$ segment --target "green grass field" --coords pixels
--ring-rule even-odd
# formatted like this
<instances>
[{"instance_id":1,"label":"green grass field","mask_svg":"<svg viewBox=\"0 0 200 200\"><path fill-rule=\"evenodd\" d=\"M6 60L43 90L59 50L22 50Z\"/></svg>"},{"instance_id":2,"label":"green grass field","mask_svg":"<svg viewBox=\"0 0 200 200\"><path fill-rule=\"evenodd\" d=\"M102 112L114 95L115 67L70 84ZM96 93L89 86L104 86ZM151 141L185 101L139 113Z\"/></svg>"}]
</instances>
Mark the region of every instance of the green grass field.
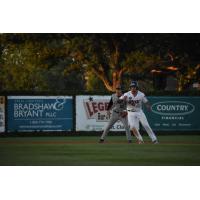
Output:
<instances>
[{"instance_id":1,"label":"green grass field","mask_svg":"<svg viewBox=\"0 0 200 200\"><path fill-rule=\"evenodd\" d=\"M183 135L185 136L178 135L170 136L158 136L160 144L155 145L150 143L149 138L145 137L144 138L147 143L140 145L134 143L128 144L125 139L125 136L108 136L105 144L98 144L99 137L95 136L57 137L14 137L0 138L0 165L3 166L139 166L200 166L200 135Z\"/></svg>"}]
</instances>

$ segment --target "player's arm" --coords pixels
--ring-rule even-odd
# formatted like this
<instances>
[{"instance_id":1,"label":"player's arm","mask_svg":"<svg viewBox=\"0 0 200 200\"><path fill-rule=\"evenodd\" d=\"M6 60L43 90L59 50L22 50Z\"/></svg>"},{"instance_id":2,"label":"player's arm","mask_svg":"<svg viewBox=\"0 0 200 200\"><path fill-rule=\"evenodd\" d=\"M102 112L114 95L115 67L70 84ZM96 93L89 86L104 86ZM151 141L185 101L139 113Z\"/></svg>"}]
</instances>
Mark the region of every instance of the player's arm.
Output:
<instances>
[{"instance_id":1,"label":"player's arm","mask_svg":"<svg viewBox=\"0 0 200 200\"><path fill-rule=\"evenodd\" d=\"M148 111L151 111L151 105L149 101L145 103L145 105Z\"/></svg>"},{"instance_id":2,"label":"player's arm","mask_svg":"<svg viewBox=\"0 0 200 200\"><path fill-rule=\"evenodd\" d=\"M126 93L124 94L118 99L126 101L127 99L127 94Z\"/></svg>"},{"instance_id":3,"label":"player's arm","mask_svg":"<svg viewBox=\"0 0 200 200\"><path fill-rule=\"evenodd\" d=\"M151 105L147 98L146 97L145 95L142 100L146 107L148 111L151 111Z\"/></svg>"},{"instance_id":4,"label":"player's arm","mask_svg":"<svg viewBox=\"0 0 200 200\"><path fill-rule=\"evenodd\" d=\"M107 110L107 114L110 115L110 111L113 105L113 103L112 96L111 98L108 105L106 109Z\"/></svg>"},{"instance_id":5,"label":"player's arm","mask_svg":"<svg viewBox=\"0 0 200 200\"><path fill-rule=\"evenodd\" d=\"M113 102L112 98L111 98L108 105L106 109L108 111L112 108Z\"/></svg>"}]
</instances>

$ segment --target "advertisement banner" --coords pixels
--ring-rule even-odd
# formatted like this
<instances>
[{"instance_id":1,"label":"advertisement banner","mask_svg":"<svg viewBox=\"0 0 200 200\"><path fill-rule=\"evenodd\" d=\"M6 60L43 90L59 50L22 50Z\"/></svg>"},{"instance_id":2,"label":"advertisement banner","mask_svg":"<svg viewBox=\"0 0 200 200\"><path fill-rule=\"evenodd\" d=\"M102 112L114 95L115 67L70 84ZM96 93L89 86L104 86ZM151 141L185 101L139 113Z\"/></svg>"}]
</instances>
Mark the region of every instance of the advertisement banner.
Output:
<instances>
[{"instance_id":1,"label":"advertisement banner","mask_svg":"<svg viewBox=\"0 0 200 200\"><path fill-rule=\"evenodd\" d=\"M149 123L153 130L158 130L189 131L195 131L200 130L200 122L199 118L200 108L200 97L178 97L180 96L172 97L167 97L159 96L155 97L151 96L147 98L149 100L151 104L152 112L149 112L144 109L147 118Z\"/></svg>"},{"instance_id":2,"label":"advertisement banner","mask_svg":"<svg viewBox=\"0 0 200 200\"><path fill-rule=\"evenodd\" d=\"M0 96L0 132L5 132L5 97L4 96Z\"/></svg>"},{"instance_id":3,"label":"advertisement banner","mask_svg":"<svg viewBox=\"0 0 200 200\"><path fill-rule=\"evenodd\" d=\"M8 114L8 132L19 131L71 131L73 126L72 116L73 114L72 96L8 96L7 108Z\"/></svg>"},{"instance_id":4,"label":"advertisement banner","mask_svg":"<svg viewBox=\"0 0 200 200\"><path fill-rule=\"evenodd\" d=\"M76 131L102 131L104 127L107 123L109 119L109 116L107 116L106 107L107 107L110 100L111 96L76 96ZM113 125L111 131L124 131L124 129L123 124L119 121Z\"/></svg>"}]
</instances>

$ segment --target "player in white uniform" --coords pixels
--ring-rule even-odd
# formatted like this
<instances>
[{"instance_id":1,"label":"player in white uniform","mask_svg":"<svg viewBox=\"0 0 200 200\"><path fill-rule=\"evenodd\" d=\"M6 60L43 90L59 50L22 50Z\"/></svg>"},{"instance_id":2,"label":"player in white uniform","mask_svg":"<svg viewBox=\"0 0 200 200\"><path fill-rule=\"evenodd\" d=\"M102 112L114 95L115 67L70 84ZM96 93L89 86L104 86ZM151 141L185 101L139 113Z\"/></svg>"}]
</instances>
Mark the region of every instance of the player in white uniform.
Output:
<instances>
[{"instance_id":1,"label":"player in white uniform","mask_svg":"<svg viewBox=\"0 0 200 200\"><path fill-rule=\"evenodd\" d=\"M146 97L145 98L145 94L138 90L138 84L136 81L132 81L130 85L131 90L123 95L121 98L122 99L126 100L127 103L128 119L130 127L137 139L139 144L144 143L143 139L140 133L139 132L139 123L140 121L142 125L148 134L154 144L157 144L158 142L157 138L153 131L152 130L142 109L142 104L144 103L149 111L150 109L151 111L151 107Z\"/></svg>"}]
</instances>

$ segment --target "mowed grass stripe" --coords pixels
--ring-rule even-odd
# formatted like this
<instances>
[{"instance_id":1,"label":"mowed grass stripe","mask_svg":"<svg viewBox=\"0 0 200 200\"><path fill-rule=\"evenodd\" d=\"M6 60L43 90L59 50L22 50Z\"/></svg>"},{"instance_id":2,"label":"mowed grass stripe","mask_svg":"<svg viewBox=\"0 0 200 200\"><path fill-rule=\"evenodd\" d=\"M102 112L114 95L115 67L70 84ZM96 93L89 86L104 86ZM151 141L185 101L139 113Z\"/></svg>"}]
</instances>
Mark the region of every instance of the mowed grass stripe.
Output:
<instances>
[{"instance_id":1,"label":"mowed grass stripe","mask_svg":"<svg viewBox=\"0 0 200 200\"><path fill-rule=\"evenodd\" d=\"M181 144L178 142L193 142L191 143L199 142L200 136L160 136L159 139L161 143L157 145L149 144L140 145L136 144L127 144L125 137L119 136L109 136L107 139L107 143L103 144L98 144L98 137L38 137L29 138L31 137L23 138L0 138L0 165L39 166L78 166L120 166L132 166L136 165L149 166L153 165L153 166L190 165L200 165L200 144ZM57 144L61 141L68 142L78 142L74 144L72 143ZM18 144L14 143L9 145L2 142L19 142ZM166 141L173 143L174 144L165 144ZM43 142L49 142L48 145L41 143ZM146 137L144 137L146 141L150 140ZM24 142L21 145L20 142Z\"/></svg>"}]
</instances>

